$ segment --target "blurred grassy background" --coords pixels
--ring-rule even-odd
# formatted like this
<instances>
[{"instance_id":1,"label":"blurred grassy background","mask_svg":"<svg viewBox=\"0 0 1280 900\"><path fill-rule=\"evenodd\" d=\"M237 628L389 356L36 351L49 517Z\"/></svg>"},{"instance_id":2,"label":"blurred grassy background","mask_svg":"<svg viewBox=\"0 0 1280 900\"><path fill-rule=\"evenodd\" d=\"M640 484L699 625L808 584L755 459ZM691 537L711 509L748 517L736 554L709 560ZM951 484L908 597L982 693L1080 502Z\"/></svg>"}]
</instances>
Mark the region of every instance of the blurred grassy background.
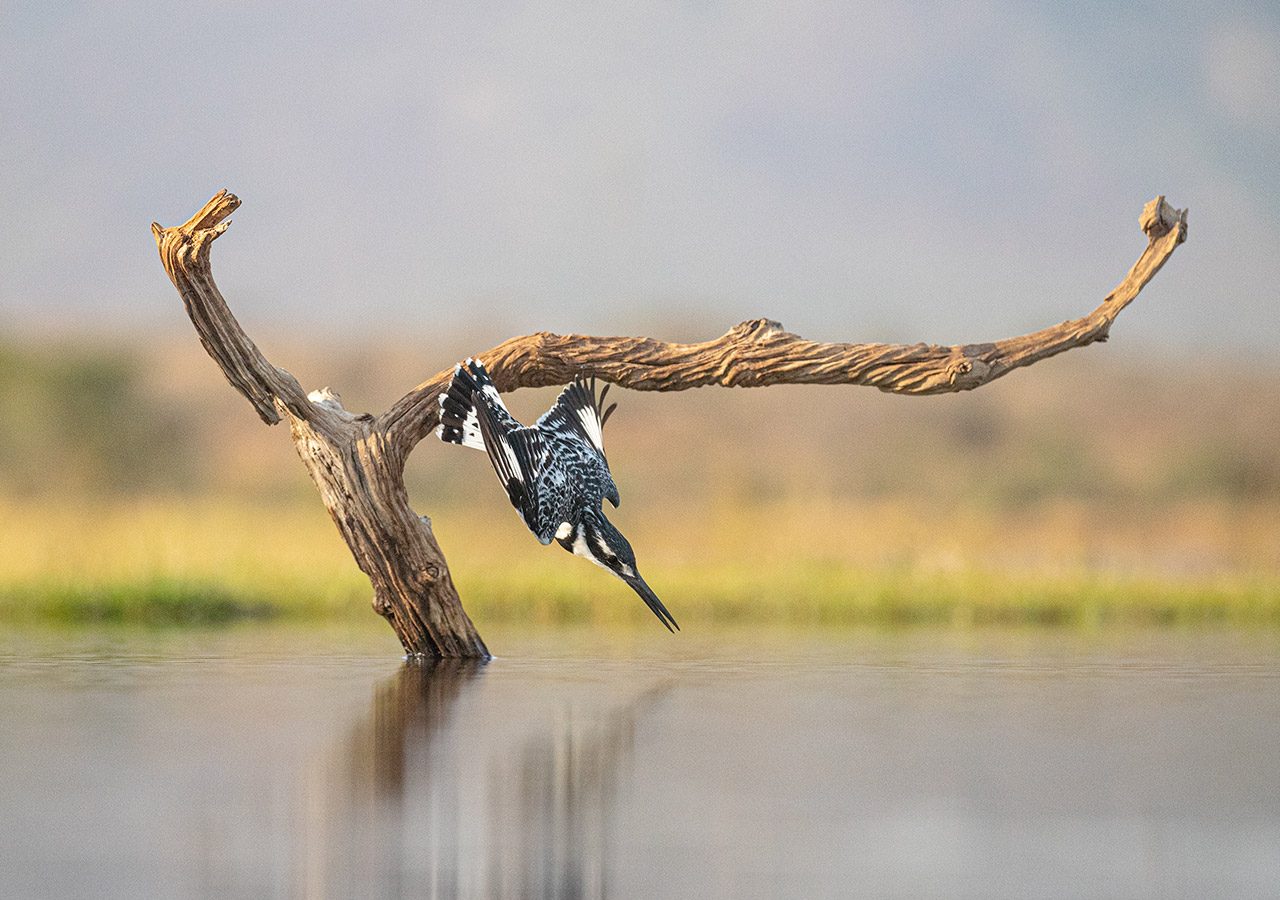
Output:
<instances>
[{"instance_id":1,"label":"blurred grassy background","mask_svg":"<svg viewBox=\"0 0 1280 900\"><path fill-rule=\"evenodd\" d=\"M971 394L929 398L893 397L865 388L782 388L655 395L621 391L606 441L624 503L611 517L631 539L645 575L680 621L1102 623L1280 622L1280 371L1230 359L1138 358L1119 343L1050 360ZM266 428L227 385L191 335L140 343L32 337L0 348L0 572L0 617L180 622L277 615L305 618L368 616L369 587L331 525L282 428ZM468 609L477 620L640 622L647 613L626 588L592 566L534 542L507 504L483 456L429 440L411 459L407 479L416 509L431 516ZM332 385L351 409L381 410L412 384L493 340L478 337L420 353L410 346L315 347L266 340L264 350L310 388ZM509 400L514 413L532 421L556 392L522 391Z\"/></svg>"}]
</instances>

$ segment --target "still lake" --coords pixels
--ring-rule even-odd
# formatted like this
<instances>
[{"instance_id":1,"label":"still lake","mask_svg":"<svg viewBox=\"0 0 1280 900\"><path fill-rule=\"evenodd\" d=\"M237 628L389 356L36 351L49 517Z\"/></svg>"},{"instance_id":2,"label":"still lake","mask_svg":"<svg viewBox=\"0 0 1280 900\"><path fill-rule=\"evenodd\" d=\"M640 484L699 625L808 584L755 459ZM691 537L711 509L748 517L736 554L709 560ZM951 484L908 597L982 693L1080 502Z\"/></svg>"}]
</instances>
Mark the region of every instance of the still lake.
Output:
<instances>
[{"instance_id":1,"label":"still lake","mask_svg":"<svg viewBox=\"0 0 1280 900\"><path fill-rule=\"evenodd\" d=\"M405 666L390 632L374 621L368 628L239 627L221 631L5 630L0 642L0 897L835 897L839 896L1186 897L1280 895L1280 633L1268 631L1009 632L696 630L673 636L654 628L603 635L586 630L485 630L498 658L486 665Z\"/></svg>"}]
</instances>

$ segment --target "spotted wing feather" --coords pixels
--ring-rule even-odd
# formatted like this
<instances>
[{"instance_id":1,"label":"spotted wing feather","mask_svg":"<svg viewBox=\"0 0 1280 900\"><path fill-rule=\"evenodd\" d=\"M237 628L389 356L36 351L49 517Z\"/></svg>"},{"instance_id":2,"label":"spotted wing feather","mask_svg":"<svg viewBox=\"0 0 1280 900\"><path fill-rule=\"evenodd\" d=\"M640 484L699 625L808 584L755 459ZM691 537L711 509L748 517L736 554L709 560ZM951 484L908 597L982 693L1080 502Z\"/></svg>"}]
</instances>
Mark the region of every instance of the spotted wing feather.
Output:
<instances>
[{"instance_id":1,"label":"spotted wing feather","mask_svg":"<svg viewBox=\"0 0 1280 900\"><path fill-rule=\"evenodd\" d=\"M605 409L604 403L609 387L607 383L597 397L595 391L596 379L584 380L579 376L563 390L555 403L536 423L536 427L545 430L559 430L579 433L604 457L603 426L616 406L616 402Z\"/></svg>"},{"instance_id":2,"label":"spotted wing feather","mask_svg":"<svg viewBox=\"0 0 1280 900\"><path fill-rule=\"evenodd\" d=\"M536 422L535 427L546 434L567 438L571 444L578 444L584 451L598 456L600 466L603 470L602 496L617 507L621 500L610 475L603 445L603 428L617 403L605 407L604 403L609 387L607 383L597 396L595 388L595 379L587 380L577 378L563 390L554 405Z\"/></svg>"}]
</instances>

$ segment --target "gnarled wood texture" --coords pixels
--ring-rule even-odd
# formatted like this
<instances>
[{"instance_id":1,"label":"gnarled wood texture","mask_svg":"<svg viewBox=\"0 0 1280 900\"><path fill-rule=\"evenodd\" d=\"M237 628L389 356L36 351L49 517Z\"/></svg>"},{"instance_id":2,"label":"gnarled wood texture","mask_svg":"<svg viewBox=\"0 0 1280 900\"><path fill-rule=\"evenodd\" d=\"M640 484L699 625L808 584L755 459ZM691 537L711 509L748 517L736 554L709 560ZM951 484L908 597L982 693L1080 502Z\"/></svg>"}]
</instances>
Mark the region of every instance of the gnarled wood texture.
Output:
<instances>
[{"instance_id":1,"label":"gnarled wood texture","mask_svg":"<svg viewBox=\"0 0 1280 900\"><path fill-rule=\"evenodd\" d=\"M233 385L269 425L287 419L295 447L317 487L328 511L374 589L373 608L387 619L411 656L488 658L488 650L463 609L429 522L416 515L409 506L400 456L389 452L385 433L372 416L351 414L343 408L337 395L325 390L305 394L293 375L270 364L237 323L210 274L209 251L212 242L224 232L240 200L222 190L185 224L170 228L151 225L165 268L180 294L202 343Z\"/></svg>"},{"instance_id":2,"label":"gnarled wood texture","mask_svg":"<svg viewBox=\"0 0 1280 900\"><path fill-rule=\"evenodd\" d=\"M287 419L296 448L343 537L374 588L374 608L390 622L409 655L437 657L488 657L488 651L463 608L428 520L411 511L402 478L406 456L438 423L437 398L452 372L451 367L409 392L381 416L352 415L328 389L307 394L290 373L269 363L235 320L212 277L209 259L211 243L225 231L240 200L222 190L185 224L169 228L151 224L161 257L204 346L233 385L269 425ZM781 384L865 384L890 392L920 395L972 390L1019 368L1073 348L1106 340L1112 323L1187 237L1187 211L1172 208L1161 195L1145 205L1140 222L1149 244L1122 282L1090 314L1025 335L989 343L958 345L818 343L790 334L778 323L764 318L741 323L719 338L695 344L674 344L641 337L602 337L541 333L513 338L480 355L500 390L564 384L580 373L637 390L674 391L709 385L754 387Z\"/></svg>"}]
</instances>

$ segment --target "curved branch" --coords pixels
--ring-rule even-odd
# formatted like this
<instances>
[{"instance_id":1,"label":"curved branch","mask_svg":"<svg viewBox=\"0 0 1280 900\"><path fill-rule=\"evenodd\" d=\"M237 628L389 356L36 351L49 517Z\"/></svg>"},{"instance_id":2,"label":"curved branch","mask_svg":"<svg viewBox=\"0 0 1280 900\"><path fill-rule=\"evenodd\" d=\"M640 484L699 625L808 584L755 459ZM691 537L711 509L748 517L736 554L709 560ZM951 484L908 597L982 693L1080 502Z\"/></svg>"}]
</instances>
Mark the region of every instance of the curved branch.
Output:
<instances>
[{"instance_id":1,"label":"curved branch","mask_svg":"<svg viewBox=\"0 0 1280 900\"><path fill-rule=\"evenodd\" d=\"M819 343L786 332L779 323L764 318L743 322L719 338L702 343L676 344L640 337L602 337L541 333L513 338L480 355L501 391L562 384L582 373L634 390L676 391L709 385L754 387L783 384L867 384L888 392L920 395L972 390L1022 367L1073 348L1106 340L1112 322L1161 268L1187 234L1187 210L1176 210L1160 195L1145 206L1139 222L1150 243L1124 279L1090 314L1025 335L990 343L956 345ZM378 422L402 460L438 423L437 397L453 371L449 369L424 382L397 402Z\"/></svg>"},{"instance_id":2,"label":"curved branch","mask_svg":"<svg viewBox=\"0 0 1280 900\"><path fill-rule=\"evenodd\" d=\"M340 419L326 407L311 403L293 375L269 363L232 314L213 279L210 268L210 249L213 241L223 234L231 223L228 217L240 206L240 199L223 189L207 202L191 219L181 225L167 228L153 222L151 228L166 271L180 294L187 312L205 349L218 364L228 380L253 406L264 422L275 425L285 413L316 425L335 425Z\"/></svg>"}]
</instances>

